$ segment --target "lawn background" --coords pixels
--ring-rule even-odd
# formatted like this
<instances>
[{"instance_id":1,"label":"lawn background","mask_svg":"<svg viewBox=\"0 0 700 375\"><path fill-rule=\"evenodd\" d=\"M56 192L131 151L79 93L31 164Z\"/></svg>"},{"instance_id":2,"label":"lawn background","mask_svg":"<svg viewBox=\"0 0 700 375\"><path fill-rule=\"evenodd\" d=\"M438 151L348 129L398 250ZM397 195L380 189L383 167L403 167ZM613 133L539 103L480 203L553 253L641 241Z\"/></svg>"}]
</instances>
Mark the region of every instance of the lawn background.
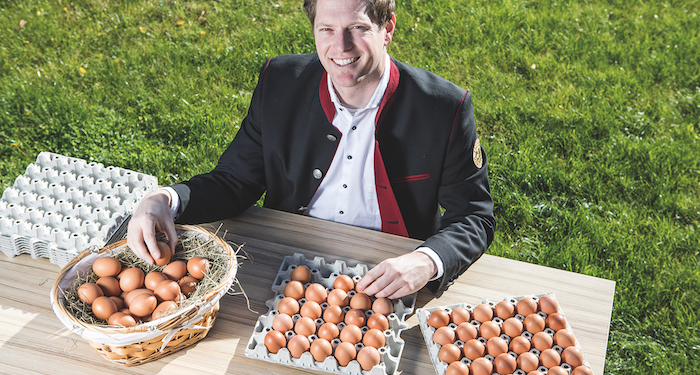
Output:
<instances>
[{"instance_id":1,"label":"lawn background","mask_svg":"<svg viewBox=\"0 0 700 375\"><path fill-rule=\"evenodd\" d=\"M498 227L490 253L617 281L606 363L607 374L696 374L700 365L700 255L700 52L700 2L688 0L660 2L630 1L405 0L397 2L398 25L389 53L398 59L435 72L472 91L479 134L488 153ZM269 58L280 54L314 52L313 37L299 1L230 0L212 1L0 1L0 189L8 188L42 150L156 175L160 184L171 184L212 168L244 118L260 67Z\"/></svg>"}]
</instances>

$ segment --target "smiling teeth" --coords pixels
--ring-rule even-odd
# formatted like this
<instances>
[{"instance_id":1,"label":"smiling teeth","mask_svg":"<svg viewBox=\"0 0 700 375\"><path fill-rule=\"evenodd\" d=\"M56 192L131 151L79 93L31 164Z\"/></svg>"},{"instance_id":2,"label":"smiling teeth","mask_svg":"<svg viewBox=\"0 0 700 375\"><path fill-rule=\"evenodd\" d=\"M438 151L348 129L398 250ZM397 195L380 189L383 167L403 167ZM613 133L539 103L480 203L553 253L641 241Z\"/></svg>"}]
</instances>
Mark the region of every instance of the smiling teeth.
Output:
<instances>
[{"instance_id":1,"label":"smiling teeth","mask_svg":"<svg viewBox=\"0 0 700 375\"><path fill-rule=\"evenodd\" d=\"M336 64L340 66L344 66L352 63L358 60L358 57L354 57L356 58L342 59L335 59L333 60Z\"/></svg>"}]
</instances>

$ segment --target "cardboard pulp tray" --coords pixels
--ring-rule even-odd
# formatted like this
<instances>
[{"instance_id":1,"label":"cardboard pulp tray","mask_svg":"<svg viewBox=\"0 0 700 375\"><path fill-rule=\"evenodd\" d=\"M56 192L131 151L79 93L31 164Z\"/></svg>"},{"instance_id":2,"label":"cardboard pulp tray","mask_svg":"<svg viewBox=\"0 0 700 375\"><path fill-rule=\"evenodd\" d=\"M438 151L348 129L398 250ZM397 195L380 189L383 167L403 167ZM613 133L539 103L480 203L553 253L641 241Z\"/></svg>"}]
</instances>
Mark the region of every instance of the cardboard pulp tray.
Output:
<instances>
[{"instance_id":1,"label":"cardboard pulp tray","mask_svg":"<svg viewBox=\"0 0 700 375\"><path fill-rule=\"evenodd\" d=\"M386 340L385 346L379 349L381 358L380 363L369 370L362 370L357 360L353 360L346 366L340 366L333 355L329 356L322 362L316 361L308 350L298 358L293 358L287 348L282 348L276 353L270 353L264 343L265 335L272 330L271 326L274 319L278 314L277 306L284 295L284 288L291 279L291 274L298 265L306 265L311 271L311 283L320 283L328 289L333 289L333 284L338 275L349 275L357 282L368 270L367 265L359 264L353 267L348 267L345 262L338 260L329 264L322 256L307 260L302 254L295 253L294 255L285 257L272 286L272 290L276 293L275 297L265 302L269 309L268 313L259 317L245 351L247 357L259 359L275 363L345 375L392 375L396 373L405 342L400 336L401 332L409 327L405 320L407 315L413 314L415 303L415 294L407 296L394 300L394 313L388 315L389 329L384 332ZM289 338L293 331L289 331L284 334ZM373 312L367 309L366 316L370 316ZM337 324L342 329L343 323ZM363 345L359 342L355 347ZM317 322L317 327L323 322Z\"/></svg>"}]
</instances>

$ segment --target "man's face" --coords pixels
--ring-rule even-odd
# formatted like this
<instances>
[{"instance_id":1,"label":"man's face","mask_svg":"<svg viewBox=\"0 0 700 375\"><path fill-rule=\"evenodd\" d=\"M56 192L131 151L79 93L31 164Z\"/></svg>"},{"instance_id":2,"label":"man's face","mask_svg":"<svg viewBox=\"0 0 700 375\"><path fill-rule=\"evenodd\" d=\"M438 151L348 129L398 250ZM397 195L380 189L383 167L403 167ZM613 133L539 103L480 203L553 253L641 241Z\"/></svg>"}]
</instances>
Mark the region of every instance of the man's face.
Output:
<instances>
[{"instance_id":1,"label":"man's face","mask_svg":"<svg viewBox=\"0 0 700 375\"><path fill-rule=\"evenodd\" d=\"M317 51L321 62L325 69L329 74L336 91L341 93L345 90L360 89L374 90L380 79L384 68L386 52L385 48L391 41L395 24L395 19L390 20L387 25L381 28L371 21L365 10L364 2L360 0L318 0L314 25L314 34Z\"/></svg>"}]
</instances>

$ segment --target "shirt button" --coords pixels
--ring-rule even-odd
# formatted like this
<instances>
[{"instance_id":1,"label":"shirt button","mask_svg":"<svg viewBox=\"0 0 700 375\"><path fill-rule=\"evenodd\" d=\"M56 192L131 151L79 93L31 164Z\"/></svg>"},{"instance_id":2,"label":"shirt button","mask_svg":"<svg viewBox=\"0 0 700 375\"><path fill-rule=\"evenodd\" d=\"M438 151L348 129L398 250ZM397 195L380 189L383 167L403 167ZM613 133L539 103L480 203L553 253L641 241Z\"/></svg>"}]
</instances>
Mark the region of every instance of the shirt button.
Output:
<instances>
[{"instance_id":1,"label":"shirt button","mask_svg":"<svg viewBox=\"0 0 700 375\"><path fill-rule=\"evenodd\" d=\"M319 169L314 169L313 172L313 177L316 179L321 179L323 176L323 174L321 170Z\"/></svg>"},{"instance_id":2,"label":"shirt button","mask_svg":"<svg viewBox=\"0 0 700 375\"><path fill-rule=\"evenodd\" d=\"M353 127L350 129L355 130L358 128L356 126L351 126Z\"/></svg>"},{"instance_id":3,"label":"shirt button","mask_svg":"<svg viewBox=\"0 0 700 375\"><path fill-rule=\"evenodd\" d=\"M326 136L328 140L333 142L337 140L337 137L336 136L332 134L329 134Z\"/></svg>"},{"instance_id":4,"label":"shirt button","mask_svg":"<svg viewBox=\"0 0 700 375\"><path fill-rule=\"evenodd\" d=\"M348 160L352 159L352 157L353 156L349 155L347 157Z\"/></svg>"},{"instance_id":5,"label":"shirt button","mask_svg":"<svg viewBox=\"0 0 700 375\"><path fill-rule=\"evenodd\" d=\"M339 211L339 214L342 214L340 215L344 214L344 211Z\"/></svg>"},{"instance_id":6,"label":"shirt button","mask_svg":"<svg viewBox=\"0 0 700 375\"><path fill-rule=\"evenodd\" d=\"M347 188L347 184L343 184L342 186L343 188Z\"/></svg>"}]
</instances>

